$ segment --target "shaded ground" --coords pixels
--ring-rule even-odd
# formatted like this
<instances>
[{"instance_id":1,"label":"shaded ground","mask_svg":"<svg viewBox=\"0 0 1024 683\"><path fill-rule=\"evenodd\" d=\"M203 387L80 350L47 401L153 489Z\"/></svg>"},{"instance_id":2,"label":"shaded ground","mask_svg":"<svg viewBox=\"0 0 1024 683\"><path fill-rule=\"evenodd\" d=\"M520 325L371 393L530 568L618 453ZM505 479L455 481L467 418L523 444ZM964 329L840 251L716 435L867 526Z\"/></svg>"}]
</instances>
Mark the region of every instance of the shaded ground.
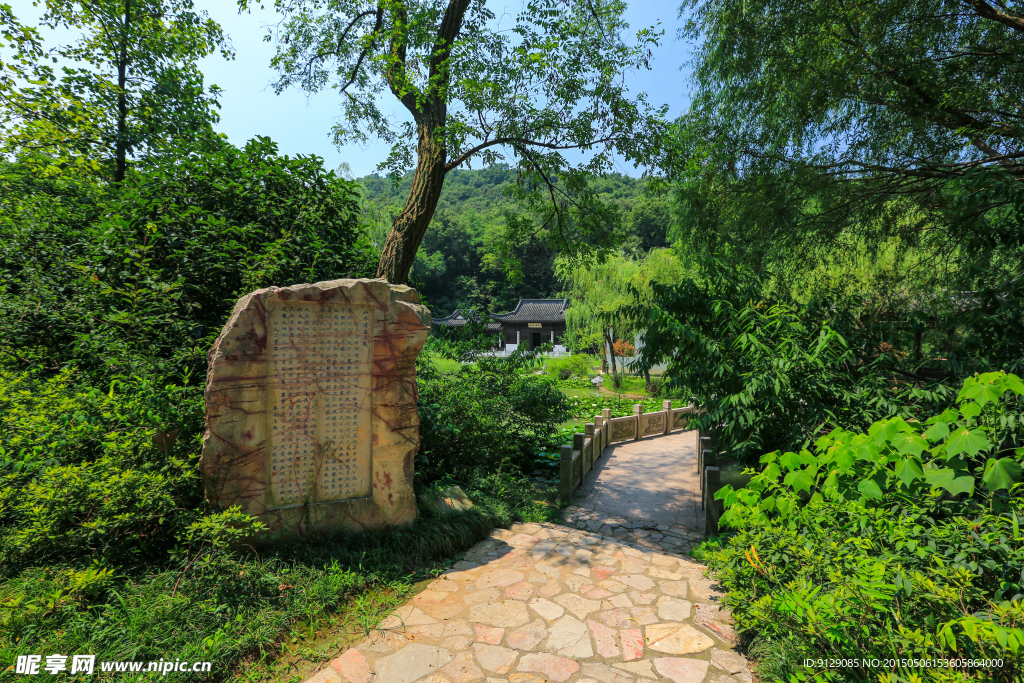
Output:
<instances>
[{"instance_id":1,"label":"shaded ground","mask_svg":"<svg viewBox=\"0 0 1024 683\"><path fill-rule=\"evenodd\" d=\"M704 531L704 517L701 509L696 457L697 436L695 431L684 431L613 444L604 451L573 496L573 503L565 512L565 521L576 527L607 534L642 545L671 552L687 552Z\"/></svg>"},{"instance_id":2,"label":"shaded ground","mask_svg":"<svg viewBox=\"0 0 1024 683\"><path fill-rule=\"evenodd\" d=\"M491 539L476 545L465 558L384 621L361 642L336 658L307 683L546 683L650 683L657 680L678 683L748 683L753 679L743 656L734 651L735 636L729 616L720 608L713 579L703 577L704 567L690 559L631 547L611 538L551 524L519 524L508 530L495 530Z\"/></svg>"}]
</instances>

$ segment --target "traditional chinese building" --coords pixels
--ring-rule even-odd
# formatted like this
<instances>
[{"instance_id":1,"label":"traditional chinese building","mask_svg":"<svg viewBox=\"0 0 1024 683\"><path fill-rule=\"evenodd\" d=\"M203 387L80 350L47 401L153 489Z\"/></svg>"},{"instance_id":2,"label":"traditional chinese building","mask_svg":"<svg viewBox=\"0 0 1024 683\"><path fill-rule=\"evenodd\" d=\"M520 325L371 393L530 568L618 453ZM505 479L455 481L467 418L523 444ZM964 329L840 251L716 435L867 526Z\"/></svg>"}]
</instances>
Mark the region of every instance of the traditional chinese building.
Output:
<instances>
[{"instance_id":1,"label":"traditional chinese building","mask_svg":"<svg viewBox=\"0 0 1024 683\"><path fill-rule=\"evenodd\" d=\"M492 322L487 324L486 331L498 333L499 339L498 347L509 353L521 347L533 349L542 344L554 344L554 353L565 353L563 338L566 330L565 311L568 304L568 299L520 299L514 309L507 313L490 315ZM438 328L462 327L471 319L476 319L476 314L472 311L464 311L458 309L445 318L435 319L432 324Z\"/></svg>"},{"instance_id":2,"label":"traditional chinese building","mask_svg":"<svg viewBox=\"0 0 1024 683\"><path fill-rule=\"evenodd\" d=\"M508 351L514 350L523 345L530 350L544 343L554 344L556 353L565 351L563 339L566 330L565 311L568 304L568 299L520 299L512 312L501 314L491 314L491 319L501 324L503 347Z\"/></svg>"}]
</instances>

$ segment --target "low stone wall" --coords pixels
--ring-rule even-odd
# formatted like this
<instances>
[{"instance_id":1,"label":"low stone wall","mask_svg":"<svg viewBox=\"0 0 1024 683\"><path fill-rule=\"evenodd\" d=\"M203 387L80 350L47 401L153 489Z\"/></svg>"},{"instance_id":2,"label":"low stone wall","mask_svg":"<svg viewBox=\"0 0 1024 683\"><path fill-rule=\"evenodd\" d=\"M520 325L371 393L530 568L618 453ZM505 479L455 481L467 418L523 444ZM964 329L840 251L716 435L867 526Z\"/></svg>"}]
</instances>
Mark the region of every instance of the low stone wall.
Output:
<instances>
[{"instance_id":1,"label":"low stone wall","mask_svg":"<svg viewBox=\"0 0 1024 683\"><path fill-rule=\"evenodd\" d=\"M698 436L697 459L701 490L701 507L704 512L705 526L705 534L709 536L717 535L719 531L719 520L724 508L722 501L716 500L714 496L722 486L721 481L721 471L716 457L717 451L717 443L713 433L701 431Z\"/></svg>"},{"instance_id":2,"label":"low stone wall","mask_svg":"<svg viewBox=\"0 0 1024 683\"><path fill-rule=\"evenodd\" d=\"M585 431L574 435L573 444L561 446L559 495L563 502L571 502L571 496L606 448L614 442L638 440L647 436L668 434L673 431L686 429L690 416L695 412L694 407L672 408L671 401L663 401L663 410L644 414L641 404L634 405L634 415L612 418L610 409L602 409L602 414L594 417L594 422L585 424Z\"/></svg>"}]
</instances>

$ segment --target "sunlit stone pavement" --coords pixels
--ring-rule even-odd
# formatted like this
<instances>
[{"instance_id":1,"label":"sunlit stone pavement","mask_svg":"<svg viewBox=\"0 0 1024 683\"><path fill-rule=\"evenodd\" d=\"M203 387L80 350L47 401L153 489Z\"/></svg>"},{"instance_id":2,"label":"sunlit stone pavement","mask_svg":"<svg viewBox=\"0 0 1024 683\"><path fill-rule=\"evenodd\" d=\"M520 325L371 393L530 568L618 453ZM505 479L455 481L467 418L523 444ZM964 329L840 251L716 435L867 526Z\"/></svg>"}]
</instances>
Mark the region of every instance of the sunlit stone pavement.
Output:
<instances>
[{"instance_id":1,"label":"sunlit stone pavement","mask_svg":"<svg viewBox=\"0 0 1024 683\"><path fill-rule=\"evenodd\" d=\"M554 524L519 524L508 530L497 530L467 553L466 557L384 621L368 637L331 662L306 683L470 683L547 683L649 683L653 681L727 683L753 681L745 659L733 649L736 637L729 617L720 607L714 580L703 576L705 567L689 558L631 546L614 538Z\"/></svg>"}]
</instances>

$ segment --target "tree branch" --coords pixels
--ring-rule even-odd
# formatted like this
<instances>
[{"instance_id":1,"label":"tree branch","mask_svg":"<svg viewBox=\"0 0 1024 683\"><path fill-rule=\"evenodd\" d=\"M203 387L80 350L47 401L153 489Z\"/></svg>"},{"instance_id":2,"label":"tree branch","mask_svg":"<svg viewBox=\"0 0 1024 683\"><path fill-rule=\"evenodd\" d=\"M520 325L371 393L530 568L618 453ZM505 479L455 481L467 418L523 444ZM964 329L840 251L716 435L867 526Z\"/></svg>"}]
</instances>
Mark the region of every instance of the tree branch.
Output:
<instances>
[{"instance_id":1,"label":"tree branch","mask_svg":"<svg viewBox=\"0 0 1024 683\"><path fill-rule=\"evenodd\" d=\"M408 10L403 1L399 0L395 5L395 20L391 35L389 52L391 59L385 71L385 78L392 92L413 116L418 119L419 113L416 106L416 96L406 74L407 45L408 37L404 32L408 30ZM383 8L383 0L377 7Z\"/></svg>"},{"instance_id":2,"label":"tree branch","mask_svg":"<svg viewBox=\"0 0 1024 683\"><path fill-rule=\"evenodd\" d=\"M1010 15L996 9L983 0L962 0L966 6L970 7L976 12L978 16L1001 23L1018 32L1024 32L1024 19Z\"/></svg>"},{"instance_id":3,"label":"tree branch","mask_svg":"<svg viewBox=\"0 0 1024 683\"><path fill-rule=\"evenodd\" d=\"M341 87L340 92L344 92L355 80L362 64L369 51L373 47L374 41L372 41L361 51L348 79ZM376 34L381 29L383 22L383 6L379 4L376 13L376 21L371 35ZM348 26L339 41L339 52L340 50L341 42L355 23L361 18L372 13L368 11L360 14Z\"/></svg>"},{"instance_id":4,"label":"tree branch","mask_svg":"<svg viewBox=\"0 0 1024 683\"><path fill-rule=\"evenodd\" d=\"M439 31L433 46L429 66L429 82L434 83L435 79L440 73L441 68L449 58L451 47L458 35L466 12L471 0L450 0L441 23ZM449 80L446 72L439 81L447 84Z\"/></svg>"},{"instance_id":5,"label":"tree branch","mask_svg":"<svg viewBox=\"0 0 1024 683\"><path fill-rule=\"evenodd\" d=\"M474 154L486 148L497 145L508 144L515 146L526 146L541 147L554 150L564 150L581 148L587 146L612 141L617 138L613 136L583 143L571 145L562 145L515 137L503 137L485 141L468 150L448 163L445 168L446 172L453 170Z\"/></svg>"}]
</instances>

